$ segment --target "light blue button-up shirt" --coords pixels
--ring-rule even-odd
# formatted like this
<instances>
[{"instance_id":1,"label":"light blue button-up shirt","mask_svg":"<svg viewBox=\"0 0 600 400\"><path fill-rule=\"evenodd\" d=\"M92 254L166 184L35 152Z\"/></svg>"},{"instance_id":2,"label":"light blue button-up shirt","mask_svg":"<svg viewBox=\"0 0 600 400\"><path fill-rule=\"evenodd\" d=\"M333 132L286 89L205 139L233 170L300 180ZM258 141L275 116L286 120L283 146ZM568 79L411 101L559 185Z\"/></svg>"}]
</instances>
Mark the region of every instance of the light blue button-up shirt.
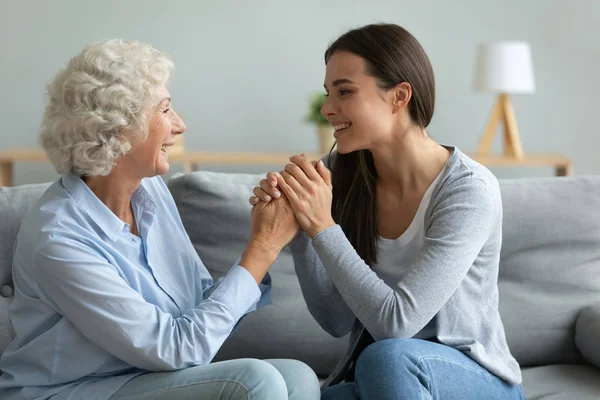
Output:
<instances>
[{"instance_id":1,"label":"light blue button-up shirt","mask_svg":"<svg viewBox=\"0 0 600 400\"><path fill-rule=\"evenodd\" d=\"M93 193L79 177L68 173L51 186L24 219L18 236L13 263L15 295L10 311L16 337L0 358L0 399L45 399L54 395L53 400L72 398L107 399L131 378L145 371L166 371L209 363L244 314L270 302L270 276L258 286L248 271L236 263L225 277L214 283L187 236L172 196L160 177L144 179L131 199L140 237L130 234L128 225L116 217Z\"/></svg>"}]
</instances>

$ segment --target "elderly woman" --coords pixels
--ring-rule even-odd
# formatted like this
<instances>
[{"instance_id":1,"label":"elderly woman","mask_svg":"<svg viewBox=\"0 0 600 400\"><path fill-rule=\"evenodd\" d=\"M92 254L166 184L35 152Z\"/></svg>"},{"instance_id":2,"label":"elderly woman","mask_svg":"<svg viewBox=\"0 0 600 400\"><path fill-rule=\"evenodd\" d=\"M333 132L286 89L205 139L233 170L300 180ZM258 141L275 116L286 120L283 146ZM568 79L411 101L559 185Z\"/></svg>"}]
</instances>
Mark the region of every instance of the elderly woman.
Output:
<instances>
[{"instance_id":1,"label":"elderly woman","mask_svg":"<svg viewBox=\"0 0 600 400\"><path fill-rule=\"evenodd\" d=\"M88 46L68 63L49 86L49 99L42 126L41 141L48 155L62 177L50 187L23 221L17 240L13 265L15 296L10 312L16 336L0 360L0 398L5 399L177 399L319 399L318 379L309 367L295 360L266 361L247 359L210 363L243 315L270 301L270 276L266 273L280 251L300 229L285 198L252 209L251 237L244 252L225 277L214 283L189 241L173 199L160 176L169 170L167 150L186 127L173 108L166 84L174 65L158 51L143 43L114 40Z\"/></svg>"}]
</instances>

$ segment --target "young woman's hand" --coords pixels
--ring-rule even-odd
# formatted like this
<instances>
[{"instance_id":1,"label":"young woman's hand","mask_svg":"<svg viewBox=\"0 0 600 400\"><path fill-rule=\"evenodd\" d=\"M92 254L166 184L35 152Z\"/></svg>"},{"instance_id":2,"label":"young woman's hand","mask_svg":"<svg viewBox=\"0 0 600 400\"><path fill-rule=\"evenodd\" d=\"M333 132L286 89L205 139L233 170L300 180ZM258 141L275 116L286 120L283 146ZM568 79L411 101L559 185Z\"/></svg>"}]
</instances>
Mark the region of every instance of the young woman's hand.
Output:
<instances>
[{"instance_id":1,"label":"young woman's hand","mask_svg":"<svg viewBox=\"0 0 600 400\"><path fill-rule=\"evenodd\" d=\"M257 186L253 190L254 196L249 197L249 201L251 205L255 206L261 201L268 203L273 199L278 199L281 195L281 193L277 187L278 183L277 179L279 174L276 172L270 172L266 174L266 179L262 179Z\"/></svg>"},{"instance_id":2,"label":"young woman's hand","mask_svg":"<svg viewBox=\"0 0 600 400\"><path fill-rule=\"evenodd\" d=\"M273 199L279 198L281 196L281 192L278 186L278 177L280 176L278 172L268 172L265 179L262 179L259 183L259 185L254 187L253 192L254 195L249 198L249 203L254 206L255 205L262 201L267 203ZM311 161L312 166L316 168L317 161ZM302 158L306 155L301 154Z\"/></svg>"},{"instance_id":3,"label":"young woman's hand","mask_svg":"<svg viewBox=\"0 0 600 400\"><path fill-rule=\"evenodd\" d=\"M300 226L312 239L321 231L336 224L331 216L332 198L332 188L330 172L321 161L311 163L301 154L290 157L291 164L287 164L277 177L277 183L278 187L288 200L292 208Z\"/></svg>"}]
</instances>

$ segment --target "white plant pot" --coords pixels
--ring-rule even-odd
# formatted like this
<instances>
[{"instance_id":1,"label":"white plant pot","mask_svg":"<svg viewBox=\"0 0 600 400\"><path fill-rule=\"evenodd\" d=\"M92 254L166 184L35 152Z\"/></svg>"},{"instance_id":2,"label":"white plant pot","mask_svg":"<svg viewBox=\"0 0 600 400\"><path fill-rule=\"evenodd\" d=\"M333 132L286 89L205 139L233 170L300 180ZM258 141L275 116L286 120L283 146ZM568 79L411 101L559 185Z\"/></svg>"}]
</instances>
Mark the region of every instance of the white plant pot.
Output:
<instances>
[{"instance_id":1,"label":"white plant pot","mask_svg":"<svg viewBox=\"0 0 600 400\"><path fill-rule=\"evenodd\" d=\"M333 127L330 125L318 125L318 138L319 146L318 150L320 154L328 154L335 142L335 139L333 135L334 131Z\"/></svg>"}]
</instances>

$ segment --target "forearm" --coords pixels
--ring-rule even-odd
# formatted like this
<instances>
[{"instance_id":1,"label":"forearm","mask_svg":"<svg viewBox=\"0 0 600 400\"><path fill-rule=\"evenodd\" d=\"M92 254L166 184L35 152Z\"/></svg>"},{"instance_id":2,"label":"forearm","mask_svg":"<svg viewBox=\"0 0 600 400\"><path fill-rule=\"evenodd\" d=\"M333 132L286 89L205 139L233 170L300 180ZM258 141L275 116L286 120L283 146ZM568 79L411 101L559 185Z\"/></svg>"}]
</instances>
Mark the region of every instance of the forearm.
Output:
<instances>
[{"instance_id":1,"label":"forearm","mask_svg":"<svg viewBox=\"0 0 600 400\"><path fill-rule=\"evenodd\" d=\"M313 248L311 241L307 234L301 232L290 244L296 271L304 298L310 312L323 329L333 336L340 337L350 332L355 317L328 275L318 255Z\"/></svg>"},{"instance_id":2,"label":"forearm","mask_svg":"<svg viewBox=\"0 0 600 400\"><path fill-rule=\"evenodd\" d=\"M402 301L402 296L379 278L375 272L361 259L338 226L331 229L317 236L313 242L316 252L320 257L327 272L345 303L356 317L376 340L393 337L411 337L421 329L420 322L417 317L418 314L410 311L418 311L413 307L406 306L411 302Z\"/></svg>"},{"instance_id":3,"label":"forearm","mask_svg":"<svg viewBox=\"0 0 600 400\"><path fill-rule=\"evenodd\" d=\"M156 305L148 302L122 279L112 266L100 258L92 255L88 249L74 249L68 241L58 246L51 246L33 260L35 264L45 266L34 270L36 279L30 278L36 285L39 297L66 318L88 339L107 352L136 367L149 370L170 370L209 363L241 317L256 305L261 297L261 291L250 273L245 269L237 265L229 271L223 280L208 297L178 317L162 310ZM65 254L66 248L72 251L68 259L60 256Z\"/></svg>"},{"instance_id":4,"label":"forearm","mask_svg":"<svg viewBox=\"0 0 600 400\"><path fill-rule=\"evenodd\" d=\"M106 346L114 346L111 352L129 360L131 364L145 369L157 371L166 370L175 370L196 365L209 364L241 318L249 311L253 310L265 293L260 290L260 286L268 287L266 294L269 298L270 286L270 279L267 275L265 284L256 286L248 271L238 265L231 269L212 293L198 305L184 313L180 318L174 318L166 313L148 311L148 316L139 320L146 321L147 329L141 330L133 326L124 329L124 341L114 340Z\"/></svg>"}]
</instances>

